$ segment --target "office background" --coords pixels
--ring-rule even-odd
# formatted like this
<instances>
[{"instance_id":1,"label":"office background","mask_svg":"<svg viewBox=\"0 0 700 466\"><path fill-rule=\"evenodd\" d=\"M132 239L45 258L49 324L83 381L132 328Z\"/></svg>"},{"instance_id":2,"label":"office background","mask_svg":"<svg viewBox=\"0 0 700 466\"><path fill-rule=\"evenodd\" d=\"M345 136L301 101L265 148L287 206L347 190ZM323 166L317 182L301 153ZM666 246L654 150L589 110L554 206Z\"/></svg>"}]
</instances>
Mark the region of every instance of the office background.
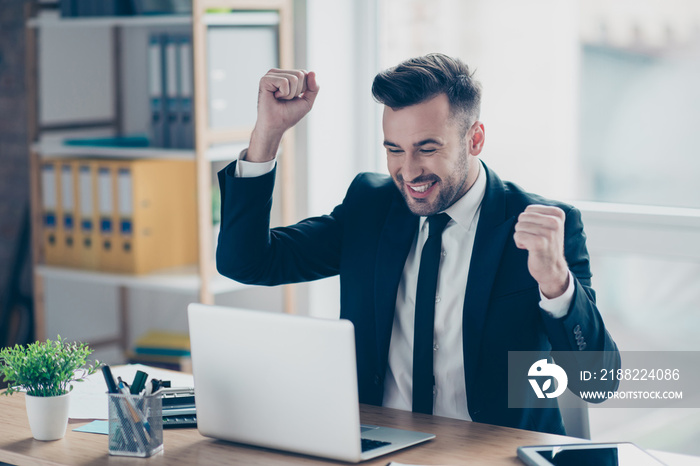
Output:
<instances>
[{"instance_id":1,"label":"office background","mask_svg":"<svg viewBox=\"0 0 700 466\"><path fill-rule=\"evenodd\" d=\"M300 126L297 141L296 211L299 217L327 213L342 199L346 187L357 171L385 171L381 142L380 109L370 98L371 81L376 71L408 57L432 51L458 55L474 68L485 89L481 118L486 127L487 142L481 158L503 176L532 191L573 202L583 210L592 254L593 281L604 317L621 350L700 350L695 332L700 326L700 194L696 180L700 174L700 144L694 127L700 114L700 8L693 0L527 0L333 0L295 0L295 51L297 66L317 71L322 90L314 110ZM0 9L0 292L5 300L11 278L21 277L16 286L29 294L31 274L26 266L12 268L28 192L23 0L1 0ZM53 78L42 82L41 120L50 123L73 117L105 118L111 107L109 50L111 37L107 31L56 31L41 54L41 65ZM592 437L601 440L633 440L649 448L698 454L699 410L614 410L590 409ZM45 283L48 334L84 340L104 338L117 326L116 290L108 285L84 287L60 279ZM134 290L130 294L132 336L147 329L186 330L185 306L197 296ZM338 315L338 280L330 279L297 287L297 308L314 316ZM217 303L275 311L283 307L280 290L255 289L217 297ZM60 81L66 64L56 59L65 48L76 50L74 67L81 67L90 78L81 83ZM121 357L118 348L101 352L99 357L115 361Z\"/></svg>"}]
</instances>

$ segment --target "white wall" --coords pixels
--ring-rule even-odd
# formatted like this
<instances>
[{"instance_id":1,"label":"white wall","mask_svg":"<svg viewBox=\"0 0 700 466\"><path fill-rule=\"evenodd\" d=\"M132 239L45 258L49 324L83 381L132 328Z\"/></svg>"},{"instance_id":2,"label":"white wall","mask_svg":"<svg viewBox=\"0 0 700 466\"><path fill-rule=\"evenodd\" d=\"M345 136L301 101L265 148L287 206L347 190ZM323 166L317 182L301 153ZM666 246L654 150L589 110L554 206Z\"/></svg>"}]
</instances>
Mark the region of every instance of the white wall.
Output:
<instances>
[{"instance_id":1,"label":"white wall","mask_svg":"<svg viewBox=\"0 0 700 466\"><path fill-rule=\"evenodd\" d=\"M376 170L378 139L375 121L378 106L371 98L371 80L376 72L373 57L377 53L370 22L375 19L372 0L307 0L307 68L316 72L321 89L311 113L306 117L308 130L307 174L308 184L308 215L321 215L329 213L341 202L350 183L358 172ZM339 312L339 280L335 277L309 284L309 314L315 316L337 316ZM362 30L366 35L357 35Z\"/></svg>"}]
</instances>

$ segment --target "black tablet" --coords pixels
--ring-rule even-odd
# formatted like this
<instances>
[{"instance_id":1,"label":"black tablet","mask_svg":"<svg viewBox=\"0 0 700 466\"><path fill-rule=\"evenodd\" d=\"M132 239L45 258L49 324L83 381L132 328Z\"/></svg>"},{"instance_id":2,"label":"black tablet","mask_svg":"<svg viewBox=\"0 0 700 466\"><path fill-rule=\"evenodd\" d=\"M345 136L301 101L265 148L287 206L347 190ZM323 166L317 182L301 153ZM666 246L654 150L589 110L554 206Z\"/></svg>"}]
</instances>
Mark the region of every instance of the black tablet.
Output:
<instances>
[{"instance_id":1,"label":"black tablet","mask_svg":"<svg viewBox=\"0 0 700 466\"><path fill-rule=\"evenodd\" d=\"M517 449L518 458L528 465L533 466L587 466L591 465L604 466L615 466L664 465L663 463L633 443L583 443L579 444L553 445L523 446Z\"/></svg>"}]
</instances>

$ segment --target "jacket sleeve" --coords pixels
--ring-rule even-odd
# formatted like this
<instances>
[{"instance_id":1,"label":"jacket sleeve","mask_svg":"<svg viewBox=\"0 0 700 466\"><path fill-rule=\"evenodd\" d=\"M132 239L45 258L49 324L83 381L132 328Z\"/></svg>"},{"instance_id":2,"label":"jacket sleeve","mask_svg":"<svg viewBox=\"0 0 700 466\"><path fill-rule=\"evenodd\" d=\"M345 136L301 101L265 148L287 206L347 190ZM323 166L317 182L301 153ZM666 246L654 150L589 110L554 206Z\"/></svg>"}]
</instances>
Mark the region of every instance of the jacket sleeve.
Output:
<instances>
[{"instance_id":1,"label":"jacket sleeve","mask_svg":"<svg viewBox=\"0 0 700 466\"><path fill-rule=\"evenodd\" d=\"M314 280L338 274L339 270L342 229L343 207L338 205L330 215L306 219L292 226L270 229L270 215L276 169L261 177L244 178L234 177L235 161L218 173L221 195L221 225L216 254L217 270L223 275L243 283L268 286Z\"/></svg>"},{"instance_id":2,"label":"jacket sleeve","mask_svg":"<svg viewBox=\"0 0 700 466\"><path fill-rule=\"evenodd\" d=\"M622 366L617 346L607 331L597 307L595 293L591 286L591 276L589 256L586 246L586 241L580 211L572 207L567 213L565 227L565 256L570 270L574 278L575 291L567 314L561 318L554 318L543 310L542 315L552 348L552 353L556 363L565 367L567 373L577 377L570 377L569 386L574 393L578 393L578 389L616 391L619 381L604 381L594 384L588 383L584 388L578 376L581 370L599 371L603 369L616 369Z\"/></svg>"}]
</instances>

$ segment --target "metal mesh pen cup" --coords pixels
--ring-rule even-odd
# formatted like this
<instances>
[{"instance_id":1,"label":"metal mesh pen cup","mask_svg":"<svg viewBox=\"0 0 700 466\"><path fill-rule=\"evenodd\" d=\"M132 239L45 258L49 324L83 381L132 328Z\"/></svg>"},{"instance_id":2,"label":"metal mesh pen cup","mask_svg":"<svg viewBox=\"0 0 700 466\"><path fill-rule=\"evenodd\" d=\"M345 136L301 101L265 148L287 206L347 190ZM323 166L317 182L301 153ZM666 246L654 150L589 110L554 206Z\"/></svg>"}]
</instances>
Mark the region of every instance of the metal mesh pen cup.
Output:
<instances>
[{"instance_id":1,"label":"metal mesh pen cup","mask_svg":"<svg viewBox=\"0 0 700 466\"><path fill-rule=\"evenodd\" d=\"M162 450L163 446L162 399L161 393L154 396L144 396L120 394L108 394L109 436L108 450L110 455L132 456L139 457L148 457Z\"/></svg>"}]
</instances>

